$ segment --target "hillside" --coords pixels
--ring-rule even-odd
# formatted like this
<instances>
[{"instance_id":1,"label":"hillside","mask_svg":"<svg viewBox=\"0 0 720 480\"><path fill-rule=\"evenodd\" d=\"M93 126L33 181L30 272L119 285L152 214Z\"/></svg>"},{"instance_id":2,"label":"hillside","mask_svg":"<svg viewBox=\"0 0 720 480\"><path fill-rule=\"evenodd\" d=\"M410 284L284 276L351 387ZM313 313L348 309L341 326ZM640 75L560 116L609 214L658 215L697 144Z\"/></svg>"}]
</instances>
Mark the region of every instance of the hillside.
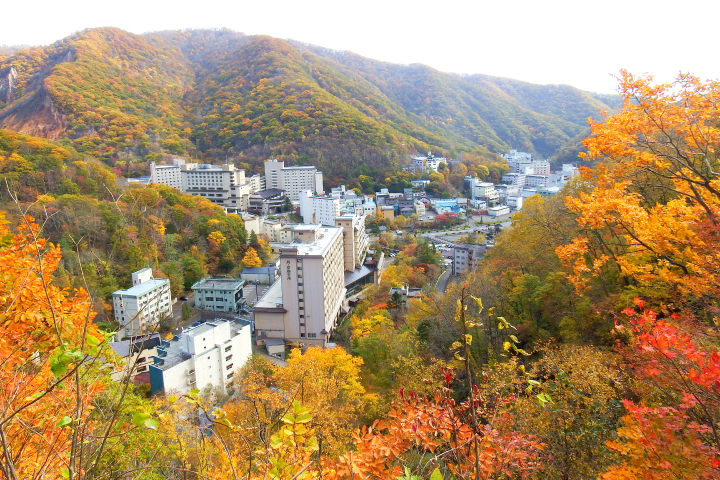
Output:
<instances>
[{"instance_id":1,"label":"hillside","mask_svg":"<svg viewBox=\"0 0 720 480\"><path fill-rule=\"evenodd\" d=\"M586 118L617 106L609 99L565 86L543 86L479 75L465 77L444 73L422 65L394 65L347 53L264 36L249 36L227 30L168 32L135 35L112 27L82 31L48 46L6 51L12 55L0 55L0 127L58 141L129 171L136 165L141 172L149 161L171 154L258 164L271 155L295 163L316 163L330 178L349 179L363 173L378 174L395 171L411 152L431 150L454 157L469 152L491 159L512 147L549 157L586 128Z\"/></svg>"}]
</instances>

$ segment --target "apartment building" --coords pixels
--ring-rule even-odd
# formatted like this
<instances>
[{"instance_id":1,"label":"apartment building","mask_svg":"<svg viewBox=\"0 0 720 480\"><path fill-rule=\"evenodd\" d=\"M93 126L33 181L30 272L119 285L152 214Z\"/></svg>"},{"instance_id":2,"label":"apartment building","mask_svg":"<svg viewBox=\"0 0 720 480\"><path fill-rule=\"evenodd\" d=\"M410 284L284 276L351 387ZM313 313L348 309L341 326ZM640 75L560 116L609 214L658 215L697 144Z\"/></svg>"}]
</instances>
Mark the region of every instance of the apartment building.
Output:
<instances>
[{"instance_id":1,"label":"apartment building","mask_svg":"<svg viewBox=\"0 0 720 480\"><path fill-rule=\"evenodd\" d=\"M550 174L550 163L547 161L534 159L529 153L524 152L520 152L516 150L512 150L507 154L502 155L506 160L510 169L510 173L517 173L531 175L546 175Z\"/></svg>"},{"instance_id":2,"label":"apartment building","mask_svg":"<svg viewBox=\"0 0 720 480\"><path fill-rule=\"evenodd\" d=\"M170 283L168 279L154 279L151 268L145 268L132 273L132 287L125 290L118 290L112 294L114 316L116 321L120 326L116 338L118 340L144 333L155 331L159 321L167 316L172 316L172 304L170 296Z\"/></svg>"},{"instance_id":3,"label":"apartment building","mask_svg":"<svg viewBox=\"0 0 720 480\"><path fill-rule=\"evenodd\" d=\"M268 189L275 188L284 190L289 198L294 202L300 202L301 191L311 190L316 195L320 195L324 194L323 181L323 175L313 166L285 166L283 161L274 159L265 161L265 171L266 185Z\"/></svg>"},{"instance_id":4,"label":"apartment building","mask_svg":"<svg viewBox=\"0 0 720 480\"><path fill-rule=\"evenodd\" d=\"M300 214L305 224L318 224L332 226L336 225L334 219L341 214L340 205L341 200L337 197L323 196L313 196L311 190L304 190L299 197L300 207Z\"/></svg>"},{"instance_id":5,"label":"apartment building","mask_svg":"<svg viewBox=\"0 0 720 480\"><path fill-rule=\"evenodd\" d=\"M465 244L456 244L454 248L453 269L453 274L456 275L475 269L478 263L482 258L487 249L487 247L483 245Z\"/></svg>"},{"instance_id":6,"label":"apartment building","mask_svg":"<svg viewBox=\"0 0 720 480\"><path fill-rule=\"evenodd\" d=\"M365 215L346 215L344 216L339 216L335 218L335 226L343 228L344 259L345 270L351 272L362 266L366 253L369 242L369 238L365 230Z\"/></svg>"},{"instance_id":7,"label":"apartment building","mask_svg":"<svg viewBox=\"0 0 720 480\"><path fill-rule=\"evenodd\" d=\"M246 301L243 295L244 280L240 279L208 277L210 278L204 278L193 284L191 288L195 295L195 306L201 309L222 312L230 312L239 313L242 308L246 305Z\"/></svg>"},{"instance_id":8,"label":"apartment building","mask_svg":"<svg viewBox=\"0 0 720 480\"><path fill-rule=\"evenodd\" d=\"M129 339L125 340L111 342L110 345L116 355L120 356L122 364L121 368L112 370L111 377L114 381L120 382L129 375L131 382L137 375L148 372L148 368L152 361L153 356L157 356L157 347L161 345L162 341L159 333L149 334L134 336Z\"/></svg>"},{"instance_id":9,"label":"apartment building","mask_svg":"<svg viewBox=\"0 0 720 480\"><path fill-rule=\"evenodd\" d=\"M157 348L158 354L153 357L153 364L149 366L151 393L184 394L195 388L202 389L209 385L214 388L218 387L225 393L236 372L243 367L252 354L251 323L236 319L218 319L193 327L187 328L179 335Z\"/></svg>"},{"instance_id":10,"label":"apartment building","mask_svg":"<svg viewBox=\"0 0 720 480\"><path fill-rule=\"evenodd\" d=\"M254 308L256 330L260 338L283 338L292 345L313 345L324 346L335 326L345 297L344 276L344 247L343 228L317 225L299 225L294 228L294 241L280 250L280 277L257 303Z\"/></svg>"}]
</instances>

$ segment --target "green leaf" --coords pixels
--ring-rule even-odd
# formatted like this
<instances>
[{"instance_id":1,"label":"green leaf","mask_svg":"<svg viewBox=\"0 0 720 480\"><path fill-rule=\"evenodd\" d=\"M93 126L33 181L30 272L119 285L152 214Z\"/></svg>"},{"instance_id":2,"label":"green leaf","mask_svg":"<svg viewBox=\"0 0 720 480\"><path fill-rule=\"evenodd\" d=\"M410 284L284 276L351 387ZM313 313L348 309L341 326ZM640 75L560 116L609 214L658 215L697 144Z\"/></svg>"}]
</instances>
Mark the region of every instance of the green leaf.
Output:
<instances>
[{"instance_id":1,"label":"green leaf","mask_svg":"<svg viewBox=\"0 0 720 480\"><path fill-rule=\"evenodd\" d=\"M178 399L177 396L173 395L169 395L168 400L168 401L170 405L174 404L177 400Z\"/></svg>"},{"instance_id":2,"label":"green leaf","mask_svg":"<svg viewBox=\"0 0 720 480\"><path fill-rule=\"evenodd\" d=\"M99 343L99 341L96 336L90 335L87 336L87 341L88 345L93 346L97 346Z\"/></svg>"},{"instance_id":3,"label":"green leaf","mask_svg":"<svg viewBox=\"0 0 720 480\"><path fill-rule=\"evenodd\" d=\"M141 427L145 424L145 421L150 418L150 415L145 413L139 412L137 412L133 414L132 421L136 426Z\"/></svg>"},{"instance_id":4,"label":"green leaf","mask_svg":"<svg viewBox=\"0 0 720 480\"><path fill-rule=\"evenodd\" d=\"M68 468L63 467L60 471L62 477L65 478L69 478L69 472Z\"/></svg>"},{"instance_id":5,"label":"green leaf","mask_svg":"<svg viewBox=\"0 0 720 480\"><path fill-rule=\"evenodd\" d=\"M528 382L529 384L537 386L540 386L541 384L540 382L535 380L529 379Z\"/></svg>"},{"instance_id":6,"label":"green leaf","mask_svg":"<svg viewBox=\"0 0 720 480\"><path fill-rule=\"evenodd\" d=\"M295 418L295 422L298 423L307 423L311 421L313 417L309 414L305 413L299 415Z\"/></svg>"},{"instance_id":7,"label":"green leaf","mask_svg":"<svg viewBox=\"0 0 720 480\"><path fill-rule=\"evenodd\" d=\"M158 428L160 424L159 419L153 418L149 418L144 421L144 426L149 429L153 429L154 430Z\"/></svg>"},{"instance_id":8,"label":"green leaf","mask_svg":"<svg viewBox=\"0 0 720 480\"><path fill-rule=\"evenodd\" d=\"M441 472L440 473L439 468L436 468L432 473L430 477L430 480L443 480L443 478Z\"/></svg>"},{"instance_id":9,"label":"green leaf","mask_svg":"<svg viewBox=\"0 0 720 480\"><path fill-rule=\"evenodd\" d=\"M68 416L64 416L57 424L56 427L62 428L63 427L72 423L72 418Z\"/></svg>"}]
</instances>

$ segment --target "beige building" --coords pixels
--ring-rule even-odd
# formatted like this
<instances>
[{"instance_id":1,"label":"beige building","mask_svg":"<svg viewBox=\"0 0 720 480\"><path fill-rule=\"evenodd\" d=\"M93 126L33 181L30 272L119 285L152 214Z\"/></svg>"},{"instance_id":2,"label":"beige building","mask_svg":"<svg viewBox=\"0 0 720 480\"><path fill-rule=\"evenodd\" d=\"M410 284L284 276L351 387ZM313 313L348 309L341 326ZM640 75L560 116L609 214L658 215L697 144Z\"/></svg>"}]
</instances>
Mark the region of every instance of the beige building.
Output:
<instances>
[{"instance_id":1,"label":"beige building","mask_svg":"<svg viewBox=\"0 0 720 480\"><path fill-rule=\"evenodd\" d=\"M378 210L379 214L377 218L382 219L389 221L394 221L395 217L395 210L393 206L380 206Z\"/></svg>"},{"instance_id":2,"label":"beige building","mask_svg":"<svg viewBox=\"0 0 720 480\"><path fill-rule=\"evenodd\" d=\"M172 315L172 302L170 296L170 281L166 279L154 279L151 268L145 268L132 273L132 287L128 289L115 291L112 295L114 317L119 326L116 336L116 340L120 340L144 333L151 333L156 331L161 320Z\"/></svg>"},{"instance_id":3,"label":"beige building","mask_svg":"<svg viewBox=\"0 0 720 480\"><path fill-rule=\"evenodd\" d=\"M284 338L286 342L292 345L314 345L325 346L340 314L346 291L344 285L344 253L343 228L314 225L298 225L293 229L294 237L293 242L280 249L280 277L257 303L253 309L255 316L255 325L259 339L270 338Z\"/></svg>"},{"instance_id":4,"label":"beige building","mask_svg":"<svg viewBox=\"0 0 720 480\"><path fill-rule=\"evenodd\" d=\"M339 227L343 228L344 260L345 270L351 272L360 267L363 263L369 242L365 229L365 217L356 215L346 215L344 216L339 216L335 218L335 225Z\"/></svg>"}]
</instances>

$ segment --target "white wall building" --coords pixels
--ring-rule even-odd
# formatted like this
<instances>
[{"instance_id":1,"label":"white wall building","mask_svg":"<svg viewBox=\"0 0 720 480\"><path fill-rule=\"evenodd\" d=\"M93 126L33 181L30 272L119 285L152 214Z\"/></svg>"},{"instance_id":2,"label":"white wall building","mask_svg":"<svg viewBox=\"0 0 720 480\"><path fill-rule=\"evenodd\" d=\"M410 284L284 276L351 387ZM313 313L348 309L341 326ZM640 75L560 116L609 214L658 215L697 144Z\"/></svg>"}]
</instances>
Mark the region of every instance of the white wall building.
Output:
<instances>
[{"instance_id":1,"label":"white wall building","mask_svg":"<svg viewBox=\"0 0 720 480\"><path fill-rule=\"evenodd\" d=\"M365 229L365 215L346 215L344 216L339 216L335 218L335 225L339 227L343 228L344 260L345 270L351 272L362 265L364 260L369 242L369 238Z\"/></svg>"},{"instance_id":2,"label":"white wall building","mask_svg":"<svg viewBox=\"0 0 720 480\"><path fill-rule=\"evenodd\" d=\"M207 386L218 387L225 393L228 382L232 381L234 374L242 368L252 354L251 323L238 320L217 319L197 326L188 328L165 344L163 348L158 347L158 356L154 358L154 364L149 367L152 394L162 391L166 394L184 394L195 388L202 389Z\"/></svg>"},{"instance_id":3,"label":"white wall building","mask_svg":"<svg viewBox=\"0 0 720 480\"><path fill-rule=\"evenodd\" d=\"M120 327L116 336L117 340L157 330L157 323L167 316L172 316L172 302L170 296L170 283L168 279L153 279L151 268L144 268L132 274L132 287L125 290L118 290L112 294L114 317Z\"/></svg>"},{"instance_id":4,"label":"white wall building","mask_svg":"<svg viewBox=\"0 0 720 480\"><path fill-rule=\"evenodd\" d=\"M154 162L150 162L150 183L163 184L177 189L182 191L181 165L186 165L185 159L175 158L172 164L164 165L158 165Z\"/></svg>"},{"instance_id":5,"label":"white wall building","mask_svg":"<svg viewBox=\"0 0 720 480\"><path fill-rule=\"evenodd\" d=\"M151 161L150 167L151 171L150 182L167 185L177 189L184 193L203 196L209 200L230 210L247 210L249 195L264 190L265 179L258 174L246 179L244 170L235 168L231 163L220 166L194 163L187 163L182 159L173 159L173 163L169 165L158 165Z\"/></svg>"},{"instance_id":6,"label":"white wall building","mask_svg":"<svg viewBox=\"0 0 720 480\"><path fill-rule=\"evenodd\" d=\"M267 189L276 188L284 190L287 196L294 202L300 201L300 193L306 190L310 190L316 195L320 195L324 194L323 181L323 175L313 166L285 166L283 161L274 159L265 161L265 176Z\"/></svg>"},{"instance_id":7,"label":"white wall building","mask_svg":"<svg viewBox=\"0 0 720 480\"><path fill-rule=\"evenodd\" d=\"M294 230L295 241L280 250L280 278L267 291L254 307L255 323L259 338L283 338L292 344L316 345L324 346L336 324L346 292L344 285L344 251L343 228L314 225L297 225Z\"/></svg>"},{"instance_id":8,"label":"white wall building","mask_svg":"<svg viewBox=\"0 0 720 480\"><path fill-rule=\"evenodd\" d=\"M303 222L307 224L317 224L335 226L334 218L341 215L340 206L340 199L335 197L317 196L312 196L311 190L304 190L299 198L300 208L300 214L303 218Z\"/></svg>"}]
</instances>

